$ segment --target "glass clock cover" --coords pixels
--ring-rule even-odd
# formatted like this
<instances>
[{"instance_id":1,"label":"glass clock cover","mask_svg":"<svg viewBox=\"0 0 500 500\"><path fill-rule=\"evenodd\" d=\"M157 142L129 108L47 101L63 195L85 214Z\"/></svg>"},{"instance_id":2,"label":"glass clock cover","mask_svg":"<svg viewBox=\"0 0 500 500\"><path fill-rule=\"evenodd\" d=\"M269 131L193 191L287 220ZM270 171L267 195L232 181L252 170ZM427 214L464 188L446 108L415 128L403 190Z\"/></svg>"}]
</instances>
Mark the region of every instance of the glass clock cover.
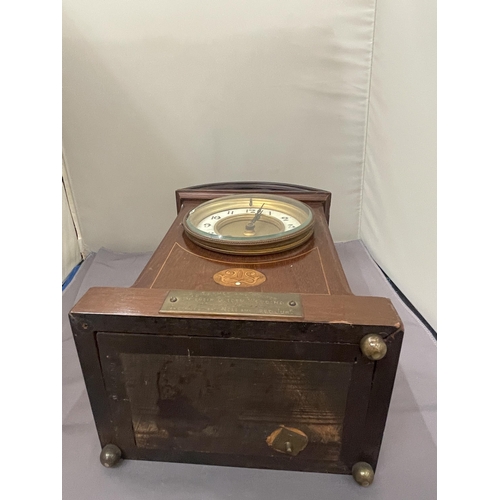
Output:
<instances>
[{"instance_id":1,"label":"glass clock cover","mask_svg":"<svg viewBox=\"0 0 500 500\"><path fill-rule=\"evenodd\" d=\"M288 197L254 193L246 194L222 197L203 203L191 211L184 220L184 226L187 236L198 244L206 248L223 253L242 254L260 254L284 251L297 246L301 244L311 236L313 231L313 214L310 208L303 203Z\"/></svg>"}]
</instances>

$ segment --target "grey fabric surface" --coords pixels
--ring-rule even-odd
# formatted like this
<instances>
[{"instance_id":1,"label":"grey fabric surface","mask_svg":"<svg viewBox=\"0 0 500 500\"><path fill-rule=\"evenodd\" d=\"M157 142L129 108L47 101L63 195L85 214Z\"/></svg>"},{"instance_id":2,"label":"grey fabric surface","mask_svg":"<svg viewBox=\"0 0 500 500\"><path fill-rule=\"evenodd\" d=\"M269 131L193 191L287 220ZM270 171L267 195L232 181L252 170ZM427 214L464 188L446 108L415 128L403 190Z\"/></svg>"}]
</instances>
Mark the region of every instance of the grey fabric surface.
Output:
<instances>
[{"instance_id":1,"label":"grey fabric surface","mask_svg":"<svg viewBox=\"0 0 500 500\"><path fill-rule=\"evenodd\" d=\"M385 296L392 300L405 325L405 336L375 480L369 488L361 488L349 476L140 461L123 461L116 469L105 469L99 462L100 448L67 316L74 303L92 286L130 286L145 266L152 253L121 254L102 249L88 257L73 280L63 293L63 366L63 433L63 499L161 500L283 500L288 499L327 500L430 500L436 498L436 343L424 326L396 295L360 241L335 244L352 290L357 295Z\"/></svg>"}]
</instances>

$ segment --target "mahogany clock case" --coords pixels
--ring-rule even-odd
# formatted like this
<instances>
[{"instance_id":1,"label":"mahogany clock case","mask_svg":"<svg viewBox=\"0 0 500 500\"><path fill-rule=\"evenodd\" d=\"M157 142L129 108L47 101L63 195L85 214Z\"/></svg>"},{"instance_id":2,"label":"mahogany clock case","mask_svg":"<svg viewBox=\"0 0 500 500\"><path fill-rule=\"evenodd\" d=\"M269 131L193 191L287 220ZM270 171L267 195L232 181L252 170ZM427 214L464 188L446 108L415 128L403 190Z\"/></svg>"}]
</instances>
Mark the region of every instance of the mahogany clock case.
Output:
<instances>
[{"instance_id":1,"label":"mahogany clock case","mask_svg":"<svg viewBox=\"0 0 500 500\"><path fill-rule=\"evenodd\" d=\"M402 323L389 299L352 295L328 229L331 194L326 191L298 186L268 183L228 183L190 187L176 192L178 216L132 288L91 288L70 311L70 321L101 445L116 444L123 458L350 474L354 465L362 461L376 468L403 337ZM308 204L315 214L314 236L298 248L277 254L257 256L224 255L199 247L183 234L182 220L189 211L206 200L243 191L285 195ZM302 312L297 316L229 315L214 311L210 314L160 312L168 294L178 290L196 293L218 292L298 295ZM243 288L223 286L213 278L219 272L237 268L257 271L267 278L254 286ZM371 333L382 338L388 352L377 362L363 354L359 343Z\"/></svg>"}]
</instances>

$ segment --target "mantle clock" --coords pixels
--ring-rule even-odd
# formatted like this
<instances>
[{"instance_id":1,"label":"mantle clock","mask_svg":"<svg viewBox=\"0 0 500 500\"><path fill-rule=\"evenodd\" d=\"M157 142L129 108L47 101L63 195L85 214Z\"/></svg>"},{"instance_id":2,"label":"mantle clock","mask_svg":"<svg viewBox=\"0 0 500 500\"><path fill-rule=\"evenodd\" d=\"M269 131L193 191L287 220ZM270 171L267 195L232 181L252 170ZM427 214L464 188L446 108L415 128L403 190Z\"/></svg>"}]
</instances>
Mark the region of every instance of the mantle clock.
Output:
<instances>
[{"instance_id":1,"label":"mantle clock","mask_svg":"<svg viewBox=\"0 0 500 500\"><path fill-rule=\"evenodd\" d=\"M403 337L403 325L388 298L354 296L349 287L328 228L331 194L323 190L287 184L240 182L202 185L176 191L177 217L132 288L91 288L70 311L70 321L102 449L100 462L109 468L122 459L135 459L344 474L351 474L362 487L373 482Z\"/></svg>"}]
</instances>

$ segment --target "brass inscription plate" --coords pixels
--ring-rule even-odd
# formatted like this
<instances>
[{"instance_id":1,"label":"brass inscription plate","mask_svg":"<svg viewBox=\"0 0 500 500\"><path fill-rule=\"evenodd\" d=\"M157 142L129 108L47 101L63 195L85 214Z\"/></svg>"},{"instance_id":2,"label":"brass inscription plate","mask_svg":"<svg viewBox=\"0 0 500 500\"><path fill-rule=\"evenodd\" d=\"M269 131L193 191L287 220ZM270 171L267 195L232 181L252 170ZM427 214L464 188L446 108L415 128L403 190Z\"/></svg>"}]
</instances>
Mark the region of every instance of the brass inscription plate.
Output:
<instances>
[{"instance_id":1,"label":"brass inscription plate","mask_svg":"<svg viewBox=\"0 0 500 500\"><path fill-rule=\"evenodd\" d=\"M172 290L168 294L159 312L171 314L189 314L232 315L282 317L303 317L303 313L300 295L292 293L230 292L196 291L186 290Z\"/></svg>"},{"instance_id":2,"label":"brass inscription plate","mask_svg":"<svg viewBox=\"0 0 500 500\"><path fill-rule=\"evenodd\" d=\"M240 287L240 288L257 286L266 281L265 275L257 270L244 268L230 268L217 272L213 277L214 281L222 286L231 287Z\"/></svg>"}]
</instances>

